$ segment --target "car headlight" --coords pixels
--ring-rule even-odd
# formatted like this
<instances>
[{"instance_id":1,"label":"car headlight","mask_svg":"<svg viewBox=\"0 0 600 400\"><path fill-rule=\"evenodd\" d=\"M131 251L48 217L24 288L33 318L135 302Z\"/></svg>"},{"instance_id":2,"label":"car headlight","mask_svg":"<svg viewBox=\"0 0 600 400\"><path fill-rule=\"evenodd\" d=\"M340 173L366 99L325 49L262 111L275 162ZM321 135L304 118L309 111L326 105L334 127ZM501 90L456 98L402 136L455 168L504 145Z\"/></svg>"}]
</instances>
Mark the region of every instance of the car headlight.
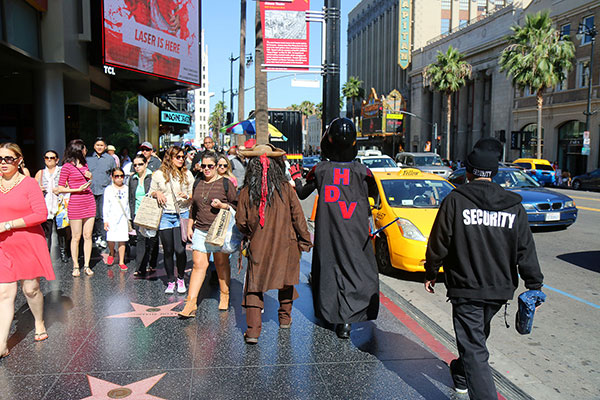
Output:
<instances>
[{"instance_id":1,"label":"car headlight","mask_svg":"<svg viewBox=\"0 0 600 400\"><path fill-rule=\"evenodd\" d=\"M522 204L525 210L535 210L535 208L533 204L524 203Z\"/></svg>"},{"instance_id":2,"label":"car headlight","mask_svg":"<svg viewBox=\"0 0 600 400\"><path fill-rule=\"evenodd\" d=\"M425 237L415 225L407 219L399 218L396 222L399 227L402 234L405 238L420 241L426 242L427 240Z\"/></svg>"},{"instance_id":3,"label":"car headlight","mask_svg":"<svg viewBox=\"0 0 600 400\"><path fill-rule=\"evenodd\" d=\"M564 208L571 208L575 207L575 205L574 201L570 200L572 201L566 201L564 204Z\"/></svg>"}]
</instances>

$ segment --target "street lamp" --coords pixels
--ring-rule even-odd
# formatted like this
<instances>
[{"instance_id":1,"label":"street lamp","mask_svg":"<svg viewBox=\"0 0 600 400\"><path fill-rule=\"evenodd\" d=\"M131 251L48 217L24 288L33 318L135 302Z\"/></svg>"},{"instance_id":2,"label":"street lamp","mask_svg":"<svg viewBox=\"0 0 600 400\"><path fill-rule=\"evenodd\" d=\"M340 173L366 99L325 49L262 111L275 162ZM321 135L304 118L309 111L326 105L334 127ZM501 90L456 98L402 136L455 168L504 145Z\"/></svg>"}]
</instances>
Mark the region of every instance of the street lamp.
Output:
<instances>
[{"instance_id":1,"label":"street lamp","mask_svg":"<svg viewBox=\"0 0 600 400\"><path fill-rule=\"evenodd\" d=\"M591 111L592 83L593 73L594 51L595 38L598 32L597 31L595 25L589 26L585 24L580 23L576 36L579 41L583 40L587 35L591 38L590 61L589 68L588 81L589 79L588 85L587 108L584 114L586 117L586 131L590 132L590 117L595 113Z\"/></svg>"},{"instance_id":2,"label":"street lamp","mask_svg":"<svg viewBox=\"0 0 600 400\"><path fill-rule=\"evenodd\" d=\"M229 88L230 94L230 113L231 111L232 122L234 121L233 104L233 99L236 94L233 89L233 62L239 60L240 56L235 57L234 58L232 53L229 58L228 58L230 62L230 90ZM246 54L246 67L250 67L253 61L253 57L251 53L247 53L249 54Z\"/></svg>"},{"instance_id":3,"label":"street lamp","mask_svg":"<svg viewBox=\"0 0 600 400\"><path fill-rule=\"evenodd\" d=\"M436 149L435 144L437 140L437 122L432 122L428 121L417 115L410 112L404 111L400 111L401 114L405 114L416 118L432 126L433 133L432 144L432 152L436 154Z\"/></svg>"}]
</instances>

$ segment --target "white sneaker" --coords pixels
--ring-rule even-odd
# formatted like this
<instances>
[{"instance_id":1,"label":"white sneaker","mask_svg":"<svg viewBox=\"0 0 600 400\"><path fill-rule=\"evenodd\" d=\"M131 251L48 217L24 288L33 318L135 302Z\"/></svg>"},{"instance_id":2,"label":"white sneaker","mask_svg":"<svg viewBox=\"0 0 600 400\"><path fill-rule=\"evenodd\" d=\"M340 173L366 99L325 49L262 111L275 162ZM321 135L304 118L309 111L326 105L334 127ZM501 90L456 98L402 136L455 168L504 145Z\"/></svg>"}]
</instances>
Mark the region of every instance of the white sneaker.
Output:
<instances>
[{"instance_id":1,"label":"white sneaker","mask_svg":"<svg viewBox=\"0 0 600 400\"><path fill-rule=\"evenodd\" d=\"M165 291L166 294L173 294L174 292L175 286L175 282L169 282L166 290Z\"/></svg>"},{"instance_id":2,"label":"white sneaker","mask_svg":"<svg viewBox=\"0 0 600 400\"><path fill-rule=\"evenodd\" d=\"M186 292L186 288L185 283L183 279L177 279L177 292L181 294Z\"/></svg>"}]
</instances>

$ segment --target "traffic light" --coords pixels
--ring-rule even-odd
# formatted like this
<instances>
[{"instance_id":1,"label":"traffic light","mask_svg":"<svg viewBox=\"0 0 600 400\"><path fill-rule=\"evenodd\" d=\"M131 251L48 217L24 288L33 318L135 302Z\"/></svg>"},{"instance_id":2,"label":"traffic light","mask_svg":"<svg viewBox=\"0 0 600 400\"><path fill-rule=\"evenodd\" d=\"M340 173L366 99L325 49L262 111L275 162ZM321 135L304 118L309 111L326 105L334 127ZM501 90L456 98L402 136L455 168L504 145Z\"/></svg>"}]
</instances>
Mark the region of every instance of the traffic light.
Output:
<instances>
[{"instance_id":1,"label":"traffic light","mask_svg":"<svg viewBox=\"0 0 600 400\"><path fill-rule=\"evenodd\" d=\"M233 123L233 113L231 112L227 112L226 115L226 125Z\"/></svg>"}]
</instances>

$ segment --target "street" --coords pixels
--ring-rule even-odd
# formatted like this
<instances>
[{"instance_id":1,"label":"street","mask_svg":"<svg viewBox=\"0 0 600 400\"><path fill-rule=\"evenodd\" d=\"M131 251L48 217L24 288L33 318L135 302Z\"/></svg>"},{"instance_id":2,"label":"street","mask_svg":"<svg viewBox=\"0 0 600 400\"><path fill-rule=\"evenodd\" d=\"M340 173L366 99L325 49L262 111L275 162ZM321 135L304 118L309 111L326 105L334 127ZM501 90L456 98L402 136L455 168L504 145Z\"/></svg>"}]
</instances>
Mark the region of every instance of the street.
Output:
<instances>
[{"instance_id":1,"label":"street","mask_svg":"<svg viewBox=\"0 0 600 400\"><path fill-rule=\"evenodd\" d=\"M533 232L545 284L544 291L548 296L545 303L536 314L532 333L523 337L514 330L514 320L517 309L516 296L525 290L521 284L508 308L507 321L511 328L506 329L503 309L495 316L488 345L491 353L490 364L502 375L531 397L538 399L600 399L600 372L597 367L600 350L600 341L598 337L600 309L600 242L597 229L600 224L600 193L566 190L556 190L573 198L579 210L577 222L565 230L538 229ZM419 318L427 330L454 351L451 305L446 301L445 290L442 283L437 283L435 296L426 293L423 287L423 273L411 274L398 271L391 276L381 275L382 291L392 290L415 308L413 318ZM500 383L497 388L502 392ZM519 398L516 392L513 398Z\"/></svg>"}]
</instances>

